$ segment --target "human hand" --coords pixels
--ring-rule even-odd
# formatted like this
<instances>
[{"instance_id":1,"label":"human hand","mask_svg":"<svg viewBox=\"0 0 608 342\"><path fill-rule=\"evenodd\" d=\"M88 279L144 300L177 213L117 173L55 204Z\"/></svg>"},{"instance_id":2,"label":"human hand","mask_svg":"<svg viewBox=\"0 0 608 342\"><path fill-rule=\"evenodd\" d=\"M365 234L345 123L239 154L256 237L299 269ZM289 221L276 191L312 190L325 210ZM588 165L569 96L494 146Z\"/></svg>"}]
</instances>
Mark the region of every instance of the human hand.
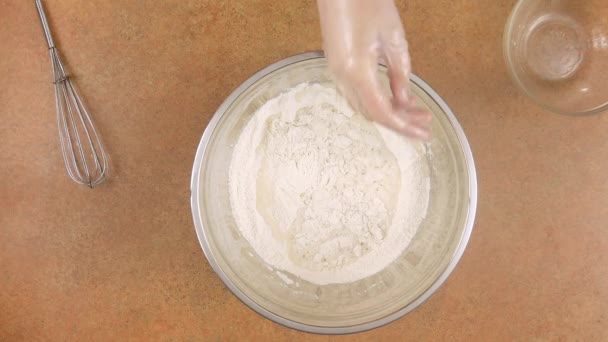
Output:
<instances>
[{"instance_id":1,"label":"human hand","mask_svg":"<svg viewBox=\"0 0 608 342\"><path fill-rule=\"evenodd\" d=\"M415 101L408 96L409 73L411 69L408 46L400 17L393 0L318 0L324 51L328 60L330 71L336 82L339 90L347 99L352 106L360 110L370 119L407 136L424 140L430 139L430 124L432 117L430 112L416 105ZM383 91L378 75L378 63L382 57L388 68L392 98Z\"/></svg>"}]
</instances>

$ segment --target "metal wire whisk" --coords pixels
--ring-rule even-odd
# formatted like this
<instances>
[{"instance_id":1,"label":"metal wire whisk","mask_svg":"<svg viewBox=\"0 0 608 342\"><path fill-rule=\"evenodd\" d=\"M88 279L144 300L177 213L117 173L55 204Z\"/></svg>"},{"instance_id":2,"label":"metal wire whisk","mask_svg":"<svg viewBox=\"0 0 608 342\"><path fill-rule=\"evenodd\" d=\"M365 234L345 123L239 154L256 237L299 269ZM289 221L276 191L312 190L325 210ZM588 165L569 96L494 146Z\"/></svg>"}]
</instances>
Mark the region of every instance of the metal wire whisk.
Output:
<instances>
[{"instance_id":1,"label":"metal wire whisk","mask_svg":"<svg viewBox=\"0 0 608 342\"><path fill-rule=\"evenodd\" d=\"M91 187L98 185L105 180L108 168L108 161L106 153L90 116L80 96L72 83L69 75L65 69L59 54L55 46L41 0L35 0L36 6L48 45L53 69L57 117L62 152L65 165L70 178L76 182Z\"/></svg>"}]
</instances>

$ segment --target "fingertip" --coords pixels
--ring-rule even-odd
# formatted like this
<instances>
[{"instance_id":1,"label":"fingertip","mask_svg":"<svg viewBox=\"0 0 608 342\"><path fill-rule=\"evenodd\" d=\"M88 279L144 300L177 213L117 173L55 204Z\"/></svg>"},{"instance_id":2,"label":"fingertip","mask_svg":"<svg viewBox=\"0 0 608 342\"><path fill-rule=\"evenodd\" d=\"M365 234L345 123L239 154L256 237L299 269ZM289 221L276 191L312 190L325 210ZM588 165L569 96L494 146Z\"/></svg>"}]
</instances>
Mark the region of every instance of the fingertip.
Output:
<instances>
[{"instance_id":1,"label":"fingertip","mask_svg":"<svg viewBox=\"0 0 608 342\"><path fill-rule=\"evenodd\" d=\"M405 116L414 120L418 122L422 122L427 124L431 122L433 118L433 116L431 112L427 110L423 109L417 109L410 111L406 112Z\"/></svg>"},{"instance_id":2,"label":"fingertip","mask_svg":"<svg viewBox=\"0 0 608 342\"><path fill-rule=\"evenodd\" d=\"M410 125L405 128L402 133L411 138L418 139L423 141L426 142L430 141L432 135L431 132L430 127Z\"/></svg>"},{"instance_id":3,"label":"fingertip","mask_svg":"<svg viewBox=\"0 0 608 342\"><path fill-rule=\"evenodd\" d=\"M428 109L420 107L414 106L413 107L408 105L404 108L399 108L397 107L394 109L396 114L397 115L405 120L410 123L414 124L418 124L427 125L431 123L432 119L432 113Z\"/></svg>"}]
</instances>

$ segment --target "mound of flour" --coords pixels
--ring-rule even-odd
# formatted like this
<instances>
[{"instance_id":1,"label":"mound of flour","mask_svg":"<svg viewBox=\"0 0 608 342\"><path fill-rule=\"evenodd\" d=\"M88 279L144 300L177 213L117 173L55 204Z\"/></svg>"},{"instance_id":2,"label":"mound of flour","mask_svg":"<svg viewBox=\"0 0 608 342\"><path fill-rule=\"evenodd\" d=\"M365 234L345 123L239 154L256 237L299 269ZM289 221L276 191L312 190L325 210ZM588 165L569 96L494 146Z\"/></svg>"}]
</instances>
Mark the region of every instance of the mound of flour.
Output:
<instances>
[{"instance_id":1,"label":"mound of flour","mask_svg":"<svg viewBox=\"0 0 608 342\"><path fill-rule=\"evenodd\" d=\"M421 146L367 120L360 114L355 112L333 88L324 85L303 83L265 103L253 116L240 135L233 152L229 175L230 199L233 213L240 232L260 257L270 266L316 284L347 283L367 277L381 271L400 255L408 245L426 213L429 194L429 180L423 168Z\"/></svg>"}]
</instances>

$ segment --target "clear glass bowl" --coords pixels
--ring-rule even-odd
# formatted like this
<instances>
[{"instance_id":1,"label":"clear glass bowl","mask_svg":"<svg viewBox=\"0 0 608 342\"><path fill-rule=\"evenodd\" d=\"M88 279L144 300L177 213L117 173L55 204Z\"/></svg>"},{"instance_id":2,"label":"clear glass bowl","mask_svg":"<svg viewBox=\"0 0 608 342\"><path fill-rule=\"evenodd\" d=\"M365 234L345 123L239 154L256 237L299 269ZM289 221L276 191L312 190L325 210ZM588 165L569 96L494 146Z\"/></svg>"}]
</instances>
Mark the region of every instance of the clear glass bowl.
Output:
<instances>
[{"instance_id":1,"label":"clear glass bowl","mask_svg":"<svg viewBox=\"0 0 608 342\"><path fill-rule=\"evenodd\" d=\"M208 261L229 289L245 303L259 313L281 324L304 331L319 333L348 333L370 329L397 319L423 302L443 283L462 255L471 233L476 207L477 186L473 159L465 136L455 117L446 105L426 84L416 77L412 78L412 92L434 113L433 140L427 144L426 157L430 172L431 191L427 215L409 246L399 258L382 271L372 276L349 284L315 285L289 274L279 274L265 265L241 235L232 216L228 186L228 173L233 147L243 128L257 109L268 100L301 82L330 82L326 62L321 53L308 53L288 58L272 65L254 75L233 92L220 107L206 129L199 146L193 168L191 188L191 204L197 235ZM382 77L387 87L386 71L382 70ZM289 284L281 279L286 276L294 281Z\"/></svg>"},{"instance_id":2,"label":"clear glass bowl","mask_svg":"<svg viewBox=\"0 0 608 342\"><path fill-rule=\"evenodd\" d=\"M503 49L506 62L513 79L523 92L542 106L557 113L569 115L586 115L599 113L608 109L608 5L605 0L520 0L514 8L506 24Z\"/></svg>"}]
</instances>

